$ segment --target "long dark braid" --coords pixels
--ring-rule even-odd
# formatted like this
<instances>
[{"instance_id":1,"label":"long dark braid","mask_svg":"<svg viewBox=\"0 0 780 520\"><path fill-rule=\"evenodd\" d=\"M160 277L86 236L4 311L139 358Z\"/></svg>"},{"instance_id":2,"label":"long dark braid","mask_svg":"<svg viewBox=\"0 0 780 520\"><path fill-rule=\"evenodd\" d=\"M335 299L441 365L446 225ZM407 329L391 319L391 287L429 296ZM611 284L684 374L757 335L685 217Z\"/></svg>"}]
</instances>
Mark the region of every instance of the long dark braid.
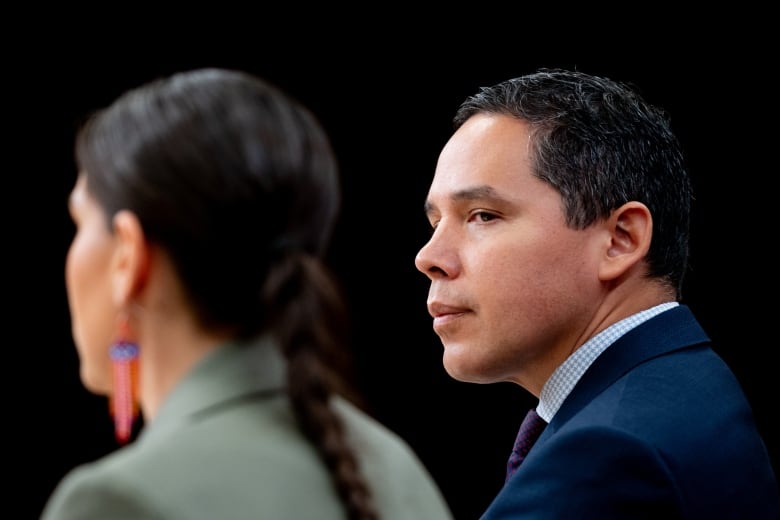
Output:
<instances>
[{"instance_id":1,"label":"long dark braid","mask_svg":"<svg viewBox=\"0 0 780 520\"><path fill-rule=\"evenodd\" d=\"M330 400L334 393L347 392L346 382L338 373L339 368L345 368L344 359L338 357L346 321L346 314L338 288L324 265L316 258L301 252L293 251L278 263L269 277L265 297L267 302L274 302L276 311L271 318L275 332L288 360L288 385L289 395L302 431L318 448L333 478L338 493L346 505L349 520L375 520L379 518L373 504L369 489L361 475L355 455L346 439L342 422L331 406Z\"/></svg>"},{"instance_id":2,"label":"long dark braid","mask_svg":"<svg viewBox=\"0 0 780 520\"><path fill-rule=\"evenodd\" d=\"M341 383L347 355L344 330L346 317L340 292L322 260L338 211L340 199L336 158L324 131L312 113L272 85L242 72L205 68L164 78L132 90L85 124L76 143L77 166L88 175L87 185L110 219L119 209L132 209L140 218L148 239L163 246L176 267L188 299L204 328L234 331L237 338L248 340L269 333L275 335L288 361L289 396L300 427L321 454L351 520L377 520L368 485L359 472L356 454L349 446L341 419L333 409L332 396L341 394L358 404Z\"/></svg>"}]
</instances>

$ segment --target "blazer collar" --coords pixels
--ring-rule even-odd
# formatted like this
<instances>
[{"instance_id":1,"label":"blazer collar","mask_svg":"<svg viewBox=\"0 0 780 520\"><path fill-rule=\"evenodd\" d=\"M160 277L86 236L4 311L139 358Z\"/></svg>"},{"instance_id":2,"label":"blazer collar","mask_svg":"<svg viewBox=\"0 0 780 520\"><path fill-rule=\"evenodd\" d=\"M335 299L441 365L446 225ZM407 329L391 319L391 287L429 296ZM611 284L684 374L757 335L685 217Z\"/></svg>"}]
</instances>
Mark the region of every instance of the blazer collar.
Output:
<instances>
[{"instance_id":1,"label":"blazer collar","mask_svg":"<svg viewBox=\"0 0 780 520\"><path fill-rule=\"evenodd\" d=\"M196 414L205 413L223 403L252 394L263 393L273 394L284 390L286 375L286 362L274 341L266 336L249 343L228 343L217 348L208 354L177 384L166 398L154 419L144 427L143 436L153 435L157 431L163 431Z\"/></svg>"},{"instance_id":2,"label":"blazer collar","mask_svg":"<svg viewBox=\"0 0 780 520\"><path fill-rule=\"evenodd\" d=\"M595 360L575 386L551 421L549 430L554 431L607 387L636 366L652 358L711 341L687 305L680 305L655 316L631 330L612 344Z\"/></svg>"}]
</instances>

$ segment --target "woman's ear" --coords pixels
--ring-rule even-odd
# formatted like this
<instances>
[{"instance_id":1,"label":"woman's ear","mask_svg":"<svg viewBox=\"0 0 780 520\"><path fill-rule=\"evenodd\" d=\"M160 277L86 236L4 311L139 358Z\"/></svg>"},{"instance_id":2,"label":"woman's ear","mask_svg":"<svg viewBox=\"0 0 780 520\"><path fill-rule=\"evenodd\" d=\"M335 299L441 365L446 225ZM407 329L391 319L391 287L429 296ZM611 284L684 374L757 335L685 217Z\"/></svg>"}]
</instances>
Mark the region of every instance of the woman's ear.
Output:
<instances>
[{"instance_id":1,"label":"woman's ear","mask_svg":"<svg viewBox=\"0 0 780 520\"><path fill-rule=\"evenodd\" d=\"M600 279L604 281L617 279L632 268L643 261L649 249L652 237L652 216L648 207L642 203L635 201L631 201L614 210L606 223L609 235L609 243L602 260L599 272Z\"/></svg>"},{"instance_id":2,"label":"woman's ear","mask_svg":"<svg viewBox=\"0 0 780 520\"><path fill-rule=\"evenodd\" d=\"M119 307L126 306L137 297L139 292L143 290L148 280L151 250L138 217L132 212L128 210L123 210L116 213L112 221L115 239L117 243L112 261L112 280L114 301Z\"/></svg>"}]
</instances>

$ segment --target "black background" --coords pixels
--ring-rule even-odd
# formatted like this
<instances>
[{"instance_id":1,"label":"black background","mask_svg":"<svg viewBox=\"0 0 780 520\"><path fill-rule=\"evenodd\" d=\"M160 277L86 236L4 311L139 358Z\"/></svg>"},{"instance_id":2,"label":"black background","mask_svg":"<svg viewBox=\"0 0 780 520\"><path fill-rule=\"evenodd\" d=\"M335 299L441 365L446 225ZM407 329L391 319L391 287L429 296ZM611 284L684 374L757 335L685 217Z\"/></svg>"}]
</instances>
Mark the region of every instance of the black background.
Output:
<instances>
[{"instance_id":1,"label":"black background","mask_svg":"<svg viewBox=\"0 0 780 520\"><path fill-rule=\"evenodd\" d=\"M650 30L623 23L621 35L597 31L576 37L550 20L518 20L514 27L476 32L461 23L481 23L465 12L459 25L430 25L379 32L366 23L363 29L310 31L298 27L268 35L274 19L260 20L253 30L236 30L230 21L177 34L173 24L151 37L143 20L123 33L86 25L60 37L46 31L26 33L25 54L10 52L6 63L7 113L18 117L6 120L7 187L5 192L8 295L5 380L10 383L5 418L12 478L11 501L19 501L16 518L36 518L53 485L73 466L115 449L105 399L88 394L79 383L77 359L71 338L63 275L65 253L72 234L65 201L75 177L70 147L78 119L131 87L163 74L201 66L237 67L263 76L289 91L313 110L330 134L342 167L344 206L328 261L342 282L352 315L357 382L373 415L406 438L433 473L458 519L476 519L501 485L505 461L524 412L533 401L523 389L510 385L475 385L451 381L441 366L441 350L425 308L427 280L414 269L413 258L430 233L421 208L440 148L452 132L450 121L459 102L479 87L542 67L570 67L636 84L649 100L667 108L686 151L695 187L691 265L684 296L745 388L774 461L780 453L780 431L775 422L776 338L776 220L777 134L774 117L777 95L772 83L776 61L759 19L720 17L716 24L696 19L681 28L661 16ZM542 29L531 35L525 27L535 22Z\"/></svg>"}]
</instances>

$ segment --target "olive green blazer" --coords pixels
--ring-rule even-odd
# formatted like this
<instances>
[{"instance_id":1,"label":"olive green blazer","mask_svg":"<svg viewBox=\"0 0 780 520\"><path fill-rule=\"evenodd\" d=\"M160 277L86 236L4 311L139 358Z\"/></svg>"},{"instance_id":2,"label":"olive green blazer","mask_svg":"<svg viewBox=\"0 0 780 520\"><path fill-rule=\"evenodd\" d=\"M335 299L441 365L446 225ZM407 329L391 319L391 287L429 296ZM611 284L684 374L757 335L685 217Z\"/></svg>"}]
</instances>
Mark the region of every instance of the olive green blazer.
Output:
<instances>
[{"instance_id":1,"label":"olive green blazer","mask_svg":"<svg viewBox=\"0 0 780 520\"><path fill-rule=\"evenodd\" d=\"M140 519L223 520L239 519L344 520L346 514L320 456L298 429L284 389L285 361L271 341L262 340L250 345L227 345L208 355L176 386L161 407L157 416L145 426L135 441L101 459L74 469L58 484L43 511L42 520ZM411 448L397 435L345 400L338 397L334 402L373 494L381 518L391 520L449 520L453 517L439 489Z\"/></svg>"}]
</instances>

